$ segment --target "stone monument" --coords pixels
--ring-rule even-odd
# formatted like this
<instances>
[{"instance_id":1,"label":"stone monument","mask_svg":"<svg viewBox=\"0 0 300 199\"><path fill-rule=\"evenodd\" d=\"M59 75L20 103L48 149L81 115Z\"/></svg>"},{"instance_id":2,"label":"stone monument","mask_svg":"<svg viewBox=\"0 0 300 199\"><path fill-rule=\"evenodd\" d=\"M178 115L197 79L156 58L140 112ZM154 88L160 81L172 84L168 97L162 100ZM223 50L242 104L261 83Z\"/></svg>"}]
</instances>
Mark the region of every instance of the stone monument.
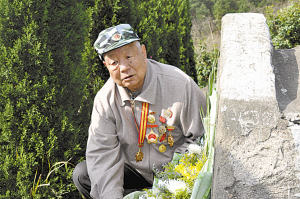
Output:
<instances>
[{"instance_id":1,"label":"stone monument","mask_svg":"<svg viewBox=\"0 0 300 199\"><path fill-rule=\"evenodd\" d=\"M233 198L242 199L261 198L265 199L288 198L300 198L300 170L299 166L300 138L300 117L299 78L300 48L285 50L277 50L273 49L269 30L264 15L252 13L226 14L222 20L222 27L220 53L217 84L218 100L218 115L215 139L215 154L212 193L212 199Z\"/></svg>"}]
</instances>

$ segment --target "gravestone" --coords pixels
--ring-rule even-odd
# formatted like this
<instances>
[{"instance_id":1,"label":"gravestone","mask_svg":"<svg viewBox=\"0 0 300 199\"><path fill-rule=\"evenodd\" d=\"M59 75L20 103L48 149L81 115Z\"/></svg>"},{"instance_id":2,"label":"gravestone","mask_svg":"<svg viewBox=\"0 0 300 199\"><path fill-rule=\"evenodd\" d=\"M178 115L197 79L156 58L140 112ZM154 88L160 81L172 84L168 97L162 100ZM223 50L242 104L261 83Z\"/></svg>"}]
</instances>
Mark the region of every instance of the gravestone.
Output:
<instances>
[{"instance_id":1,"label":"gravestone","mask_svg":"<svg viewBox=\"0 0 300 199\"><path fill-rule=\"evenodd\" d=\"M300 198L300 170L299 165L300 139L300 117L299 78L300 48L285 50L274 50L265 17L261 14L250 13L226 14L222 20L222 27L220 53L217 84L218 100L218 115L215 140L215 153L212 192L212 199L231 198L245 199L258 198L270 199L281 198Z\"/></svg>"}]
</instances>

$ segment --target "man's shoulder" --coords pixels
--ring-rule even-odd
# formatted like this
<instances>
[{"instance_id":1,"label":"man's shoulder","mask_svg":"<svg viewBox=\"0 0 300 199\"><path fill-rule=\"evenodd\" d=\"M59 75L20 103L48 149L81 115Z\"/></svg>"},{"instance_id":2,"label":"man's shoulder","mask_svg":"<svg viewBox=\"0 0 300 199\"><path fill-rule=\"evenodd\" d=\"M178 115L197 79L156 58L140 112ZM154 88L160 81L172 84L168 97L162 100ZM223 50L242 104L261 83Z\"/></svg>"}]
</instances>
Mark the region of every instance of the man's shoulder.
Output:
<instances>
[{"instance_id":1,"label":"man's shoulder","mask_svg":"<svg viewBox=\"0 0 300 199\"><path fill-rule=\"evenodd\" d=\"M177 67L170 65L162 63L152 60L149 59L149 61L154 69L157 73L157 74L163 78L171 80L172 79L174 79L176 81L180 80L186 82L192 81L191 80L190 76L189 76L180 69Z\"/></svg>"},{"instance_id":2,"label":"man's shoulder","mask_svg":"<svg viewBox=\"0 0 300 199\"><path fill-rule=\"evenodd\" d=\"M113 96L113 93L115 89L116 84L115 83L112 78L109 78L99 91L97 93L95 99L102 100L107 100L112 94Z\"/></svg>"}]
</instances>

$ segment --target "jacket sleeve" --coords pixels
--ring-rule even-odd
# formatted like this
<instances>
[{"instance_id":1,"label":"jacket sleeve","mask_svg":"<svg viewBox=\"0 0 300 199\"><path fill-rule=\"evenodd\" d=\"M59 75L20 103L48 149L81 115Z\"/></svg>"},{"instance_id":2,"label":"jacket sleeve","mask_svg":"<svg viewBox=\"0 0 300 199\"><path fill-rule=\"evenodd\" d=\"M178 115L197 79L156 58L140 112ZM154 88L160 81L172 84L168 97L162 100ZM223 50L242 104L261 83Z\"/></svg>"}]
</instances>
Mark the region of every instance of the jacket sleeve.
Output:
<instances>
[{"instance_id":1,"label":"jacket sleeve","mask_svg":"<svg viewBox=\"0 0 300 199\"><path fill-rule=\"evenodd\" d=\"M124 158L121 152L121 147L116 132L116 126L112 118L108 117L107 118L107 114L101 114L104 112L109 112L110 110L106 108L106 111L103 107L100 101L95 100L91 119L91 123L89 129L89 136L87 146L86 155L86 159L88 172L91 182L91 196L96 199L110 199L123 198L123 189L124 167Z\"/></svg>"},{"instance_id":2,"label":"jacket sleeve","mask_svg":"<svg viewBox=\"0 0 300 199\"><path fill-rule=\"evenodd\" d=\"M186 152L188 145L194 142L196 138L201 137L202 137L204 133L204 129L201 118L200 114L201 108L206 116L206 98L203 93L200 89L198 85L191 79L187 82L185 96L184 95L183 106L181 112L180 118L181 126L183 133L185 137L185 141L183 145L175 150L176 153L182 153Z\"/></svg>"}]
</instances>

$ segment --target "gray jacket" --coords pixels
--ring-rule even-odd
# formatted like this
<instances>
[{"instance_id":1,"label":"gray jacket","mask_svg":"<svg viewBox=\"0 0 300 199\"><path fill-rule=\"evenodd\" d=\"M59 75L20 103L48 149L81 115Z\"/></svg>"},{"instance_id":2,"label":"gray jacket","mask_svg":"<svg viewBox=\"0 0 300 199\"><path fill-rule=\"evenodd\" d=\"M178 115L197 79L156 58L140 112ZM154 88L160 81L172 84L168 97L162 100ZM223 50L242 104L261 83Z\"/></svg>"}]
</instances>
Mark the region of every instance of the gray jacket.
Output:
<instances>
[{"instance_id":1,"label":"gray jacket","mask_svg":"<svg viewBox=\"0 0 300 199\"><path fill-rule=\"evenodd\" d=\"M199 111L201 106L206 113L206 106L205 97L196 83L187 75L178 68L160 63L149 59L147 65L147 70L142 90L140 94L135 98L135 107L134 112L138 126L140 123L142 102L149 102L149 112L155 112L154 116L156 120L154 124L163 125L159 120L159 115L164 115L164 111L168 109L172 111L172 117L166 119L166 125L176 127L171 133L174 139L174 146L171 147L165 142L166 150L163 154L159 150L160 142L148 144L146 139L141 150L144 154L144 159L140 162L136 162L135 155L139 151L138 142L138 132L135 123L130 104L130 97L125 88L119 86L110 78L97 94L94 101L86 153L86 158L88 171L91 181L91 196L94 198L101 198L110 199L123 198L123 187L124 165L125 162L131 165L139 171L149 181L153 181L153 175L152 168L155 164L160 170L163 164L172 160L174 152L184 153L189 143L191 143L198 137L203 135L204 129L202 125ZM154 132L159 135L158 128L153 128ZM150 132L151 128L148 128L146 134Z\"/></svg>"}]
</instances>

